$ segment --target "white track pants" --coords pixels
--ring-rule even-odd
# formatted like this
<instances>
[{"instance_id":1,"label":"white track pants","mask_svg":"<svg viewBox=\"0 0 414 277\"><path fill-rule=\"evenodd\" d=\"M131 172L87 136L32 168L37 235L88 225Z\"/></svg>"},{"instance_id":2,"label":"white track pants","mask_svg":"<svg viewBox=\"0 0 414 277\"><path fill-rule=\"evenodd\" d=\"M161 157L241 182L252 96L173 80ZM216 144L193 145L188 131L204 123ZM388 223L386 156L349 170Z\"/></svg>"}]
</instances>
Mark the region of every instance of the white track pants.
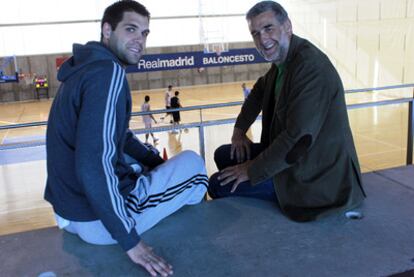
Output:
<instances>
[{"instance_id":1,"label":"white track pants","mask_svg":"<svg viewBox=\"0 0 414 277\"><path fill-rule=\"evenodd\" d=\"M140 235L151 228L160 221L185 205L190 205L199 203L203 198L206 192L208 184L208 180L204 163L201 157L193 151L184 151L170 159L150 172L147 176L141 175L137 181L137 185L127 198L126 204L131 214L134 218L136 222L136 230ZM84 241L94 244L113 244L117 242L113 239L100 220L88 222L76 222L72 221L65 229L69 232L79 235Z\"/></svg>"}]
</instances>

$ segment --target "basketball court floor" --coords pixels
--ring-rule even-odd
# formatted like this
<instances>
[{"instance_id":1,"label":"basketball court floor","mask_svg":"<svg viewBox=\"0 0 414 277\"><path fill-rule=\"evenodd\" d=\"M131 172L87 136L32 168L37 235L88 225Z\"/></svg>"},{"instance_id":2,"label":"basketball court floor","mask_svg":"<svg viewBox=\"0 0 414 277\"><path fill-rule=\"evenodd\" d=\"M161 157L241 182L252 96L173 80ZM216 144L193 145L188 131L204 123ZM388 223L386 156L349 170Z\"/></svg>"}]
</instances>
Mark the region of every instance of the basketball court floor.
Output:
<instances>
[{"instance_id":1,"label":"basketball court floor","mask_svg":"<svg viewBox=\"0 0 414 277\"><path fill-rule=\"evenodd\" d=\"M55 225L52 211L50 205L42 199L46 176L45 154L43 145L35 147L22 147L0 151L0 235L36 229ZM362 171L365 172L405 165L406 153L408 112L408 103L349 110L348 112ZM240 101L244 100L240 82L205 86L172 88L180 91L180 102L185 107ZM41 99L36 101L15 103L0 104L0 125L46 121L52 100ZM190 128L175 134L167 131L155 133L159 140L155 146L160 152L165 149L169 158L182 150L190 149L200 153L198 128ZM209 175L216 170L213 161L212 156L215 149L222 144L229 143L233 124L210 126L204 130L205 142L206 165ZM4 130L0 131L0 142L2 146L15 144L27 141L34 142L44 139L46 126L33 127ZM181 112L182 123L188 123L214 120L235 118L241 106ZM375 92L351 93L346 95L347 104L365 103L413 96L413 88L405 88ZM133 112L139 112L145 95L150 95L152 111L164 109L164 89L133 92ZM249 132L249 136L255 141L259 141L261 125L258 120ZM134 116L131 121L131 129L139 129L144 127L141 116ZM162 123L159 119L164 113L154 115L158 122L154 127L170 125L168 116ZM253 82L247 82L248 87L252 86ZM144 141L144 135L139 135L140 139Z\"/></svg>"}]
</instances>

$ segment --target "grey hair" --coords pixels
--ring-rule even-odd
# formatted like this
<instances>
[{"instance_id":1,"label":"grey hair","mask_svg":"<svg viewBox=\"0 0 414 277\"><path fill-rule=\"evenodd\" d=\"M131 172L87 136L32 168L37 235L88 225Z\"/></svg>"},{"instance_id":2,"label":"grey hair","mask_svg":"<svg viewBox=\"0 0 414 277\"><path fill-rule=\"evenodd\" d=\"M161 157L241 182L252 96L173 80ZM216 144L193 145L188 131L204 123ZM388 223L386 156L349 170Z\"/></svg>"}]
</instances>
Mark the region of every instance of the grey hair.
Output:
<instances>
[{"instance_id":1,"label":"grey hair","mask_svg":"<svg viewBox=\"0 0 414 277\"><path fill-rule=\"evenodd\" d=\"M273 1L261 1L256 4L248 11L246 15L246 19L249 20L264 12L271 11L273 12L276 18L280 24L283 24L288 18L288 14L284 8L278 3Z\"/></svg>"}]
</instances>

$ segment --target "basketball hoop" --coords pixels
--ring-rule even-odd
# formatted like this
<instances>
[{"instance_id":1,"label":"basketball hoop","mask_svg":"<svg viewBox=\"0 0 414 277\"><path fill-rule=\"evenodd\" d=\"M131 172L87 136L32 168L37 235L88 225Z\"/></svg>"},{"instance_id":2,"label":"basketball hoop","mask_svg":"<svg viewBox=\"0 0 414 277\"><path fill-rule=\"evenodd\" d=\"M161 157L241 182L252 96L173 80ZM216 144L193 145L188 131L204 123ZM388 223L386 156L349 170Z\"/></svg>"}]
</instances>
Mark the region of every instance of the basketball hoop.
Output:
<instances>
[{"instance_id":1,"label":"basketball hoop","mask_svg":"<svg viewBox=\"0 0 414 277\"><path fill-rule=\"evenodd\" d=\"M200 44L204 45L204 54L212 54L217 56L221 56L225 52L229 52L228 41L229 27L230 25L227 17L223 17L221 16L212 20L209 18L211 14L215 14L219 11L224 14L228 13L224 10L228 10L228 0L198 0L199 8L199 16L200 24L199 22L200 36Z\"/></svg>"},{"instance_id":2,"label":"basketball hoop","mask_svg":"<svg viewBox=\"0 0 414 277\"><path fill-rule=\"evenodd\" d=\"M221 56L223 52L229 52L228 43L224 42L215 42L213 43L205 43L204 46L204 53L209 54L216 54L217 56Z\"/></svg>"},{"instance_id":3,"label":"basketball hoop","mask_svg":"<svg viewBox=\"0 0 414 277\"><path fill-rule=\"evenodd\" d=\"M197 68L197 72L200 74L202 74L205 70L205 68L203 67L199 67L201 68Z\"/></svg>"},{"instance_id":4,"label":"basketball hoop","mask_svg":"<svg viewBox=\"0 0 414 277\"><path fill-rule=\"evenodd\" d=\"M31 73L22 74L24 75L24 82L26 86L30 86L34 84L33 83L34 75Z\"/></svg>"},{"instance_id":5,"label":"basketball hoop","mask_svg":"<svg viewBox=\"0 0 414 277\"><path fill-rule=\"evenodd\" d=\"M216 45L212 48L215 48L214 51L215 52L217 56L221 56L222 52L222 50L220 46L221 45Z\"/></svg>"}]
</instances>

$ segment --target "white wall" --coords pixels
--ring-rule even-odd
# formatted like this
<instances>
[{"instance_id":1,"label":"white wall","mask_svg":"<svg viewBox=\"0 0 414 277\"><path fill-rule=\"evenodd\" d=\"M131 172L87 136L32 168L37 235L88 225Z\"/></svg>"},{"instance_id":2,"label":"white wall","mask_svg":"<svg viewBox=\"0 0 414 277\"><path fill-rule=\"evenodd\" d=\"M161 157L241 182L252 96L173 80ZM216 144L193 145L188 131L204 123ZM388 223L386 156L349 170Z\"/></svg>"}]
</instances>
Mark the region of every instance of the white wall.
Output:
<instances>
[{"instance_id":1,"label":"white wall","mask_svg":"<svg viewBox=\"0 0 414 277\"><path fill-rule=\"evenodd\" d=\"M310 40L320 47L331 59L340 73L346 88L354 88L380 86L408 83L414 83L414 0L286 0L280 2L287 10L292 20L294 32ZM72 42L84 43L89 40L98 40L100 33L99 23L44 25L5 27L3 24L100 19L104 9L113 0L73 0L69 1L51 0L16 0L7 2L8 11L3 11L0 20L0 56L11 55L28 55L44 53L66 53L71 51ZM196 16L200 14L243 14L257 1L245 0L174 0L170 1L142 0L152 14L151 31L147 47L199 44L201 40L200 33L200 23L206 30L221 31L226 41L231 42L251 40L244 17L211 18L200 20L196 18L158 19L167 16ZM40 7L44 7L44 12L34 12Z\"/></svg>"},{"instance_id":2,"label":"white wall","mask_svg":"<svg viewBox=\"0 0 414 277\"><path fill-rule=\"evenodd\" d=\"M55 24L61 22L87 20L100 20L104 10L114 0L73 0L69 1L55 0L15 0L7 2L7 10L2 5L2 12L0 18L0 56L45 54L70 52L73 42L84 43L90 40L100 40L100 23ZM224 18L213 18L205 19L201 22L197 17L201 14L244 14L256 2L251 0L177 0L173 1L159 0L142 0L141 3L145 5L150 12L153 19L150 24L151 32L148 41L148 47L200 44L200 22L207 29L218 24L226 30L225 37L226 41L249 41L250 37L245 20L243 16ZM30 26L4 26L8 24L22 24L36 23ZM179 17L176 19L159 19L163 17ZM51 25L39 25L39 23L51 22ZM185 16L194 16L197 18L178 18Z\"/></svg>"},{"instance_id":3,"label":"white wall","mask_svg":"<svg viewBox=\"0 0 414 277\"><path fill-rule=\"evenodd\" d=\"M324 50L335 64L347 88L354 88L384 86L405 83L414 83L414 0L347 0L325 1L303 1L290 1L290 13L293 23L295 32L306 37Z\"/></svg>"}]
</instances>

